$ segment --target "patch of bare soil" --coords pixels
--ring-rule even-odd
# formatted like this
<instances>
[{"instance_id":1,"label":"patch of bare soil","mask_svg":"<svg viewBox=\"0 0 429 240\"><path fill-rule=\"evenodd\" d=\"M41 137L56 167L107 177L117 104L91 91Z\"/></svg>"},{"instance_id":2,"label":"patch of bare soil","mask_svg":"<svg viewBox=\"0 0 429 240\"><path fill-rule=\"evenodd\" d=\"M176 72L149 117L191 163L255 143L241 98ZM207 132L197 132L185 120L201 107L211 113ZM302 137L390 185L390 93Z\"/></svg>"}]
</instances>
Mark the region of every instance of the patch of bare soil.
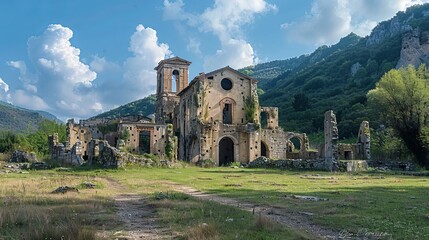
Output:
<instances>
[{"instance_id":1,"label":"patch of bare soil","mask_svg":"<svg viewBox=\"0 0 429 240\"><path fill-rule=\"evenodd\" d=\"M199 199L213 201L225 205L233 206L253 213L267 217L279 223L299 231L305 232L318 238L325 239L353 239L350 234L346 234L341 232L337 232L318 225L314 224L311 218L313 215L312 213L287 211L286 209L269 206L260 205L253 203L240 201L233 199L199 191L193 188L169 182L166 184L171 186L174 190L188 194Z\"/></svg>"},{"instance_id":2,"label":"patch of bare soil","mask_svg":"<svg viewBox=\"0 0 429 240\"><path fill-rule=\"evenodd\" d=\"M139 194L133 193L124 193L114 196L114 198L117 217L123 222L123 230L117 231L113 234L115 238L119 240L144 239L150 240L171 239L168 229L163 228L157 223L158 219L156 217L155 211L146 201L145 197ZM126 192L127 188L119 183L115 180L110 178L105 178L111 187L122 192ZM106 232L100 235L106 235Z\"/></svg>"},{"instance_id":3,"label":"patch of bare soil","mask_svg":"<svg viewBox=\"0 0 429 240\"><path fill-rule=\"evenodd\" d=\"M146 203L144 197L143 199L141 195L133 193L129 193L123 194L114 197L117 214L121 220L124 224L124 231L116 232L115 235L118 239L146 239L150 240L167 239L172 238L168 234L168 230L159 226L156 219L154 210Z\"/></svg>"}]
</instances>

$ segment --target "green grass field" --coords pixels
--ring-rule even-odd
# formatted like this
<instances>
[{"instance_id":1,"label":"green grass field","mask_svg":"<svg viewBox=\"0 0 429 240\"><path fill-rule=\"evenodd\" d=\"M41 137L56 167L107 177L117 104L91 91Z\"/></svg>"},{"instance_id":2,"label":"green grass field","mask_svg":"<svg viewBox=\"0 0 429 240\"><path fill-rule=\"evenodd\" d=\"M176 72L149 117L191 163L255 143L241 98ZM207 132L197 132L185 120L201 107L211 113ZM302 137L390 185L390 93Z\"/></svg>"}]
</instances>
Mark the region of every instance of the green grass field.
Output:
<instances>
[{"instance_id":1,"label":"green grass field","mask_svg":"<svg viewBox=\"0 0 429 240\"><path fill-rule=\"evenodd\" d=\"M30 171L30 174L1 174L0 200L0 236L6 239L18 239L29 234L34 234L35 221L27 220L16 221L14 216L27 209L38 209L31 212L50 213L37 223L44 226L52 224L58 228L58 234L63 234L60 226L55 222L83 226L84 232L72 233L76 236L83 235L97 236L96 232L108 229L120 229L121 225L115 217L111 199L119 190L111 187L106 178L115 179L130 191L151 197L150 204L156 209L162 224L175 232L179 239L230 239L237 239L237 236L247 236L247 239L286 239L299 239L312 238L307 235L254 216L250 213L230 207L196 199L179 193L175 194L171 182L177 183L210 193L254 203L283 208L290 212L302 212L311 213L311 219L316 224L349 234L376 239L429 239L429 183L427 177L404 176L382 173L361 173L357 174L316 172L302 172L261 169L180 167L182 168L131 168L115 170L78 170L69 172L45 171ZM72 193L57 195L49 193L60 185L77 185L86 181L96 182L97 189L82 189L78 194ZM329 199L326 201L311 201L295 198L296 195L303 196L312 196ZM173 193L162 200L155 198L161 192ZM242 219L233 223L226 223L227 218ZM66 217L55 220L57 211ZM72 218L73 214L79 214L79 221Z\"/></svg>"}]
</instances>

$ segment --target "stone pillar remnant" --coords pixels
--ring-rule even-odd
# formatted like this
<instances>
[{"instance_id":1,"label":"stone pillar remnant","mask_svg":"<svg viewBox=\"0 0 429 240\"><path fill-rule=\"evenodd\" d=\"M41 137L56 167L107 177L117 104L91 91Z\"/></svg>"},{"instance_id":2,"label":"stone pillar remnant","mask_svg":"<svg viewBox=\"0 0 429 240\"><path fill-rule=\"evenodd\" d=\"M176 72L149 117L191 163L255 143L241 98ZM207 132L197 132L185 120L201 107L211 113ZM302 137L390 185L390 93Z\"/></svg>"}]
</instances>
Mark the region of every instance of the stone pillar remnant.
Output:
<instances>
[{"instance_id":1,"label":"stone pillar remnant","mask_svg":"<svg viewBox=\"0 0 429 240\"><path fill-rule=\"evenodd\" d=\"M338 131L336 117L332 110L328 110L330 111L325 112L324 128L325 146L324 152L325 156L325 165L327 170L333 171L337 169L338 163L337 165L338 155Z\"/></svg>"}]
</instances>

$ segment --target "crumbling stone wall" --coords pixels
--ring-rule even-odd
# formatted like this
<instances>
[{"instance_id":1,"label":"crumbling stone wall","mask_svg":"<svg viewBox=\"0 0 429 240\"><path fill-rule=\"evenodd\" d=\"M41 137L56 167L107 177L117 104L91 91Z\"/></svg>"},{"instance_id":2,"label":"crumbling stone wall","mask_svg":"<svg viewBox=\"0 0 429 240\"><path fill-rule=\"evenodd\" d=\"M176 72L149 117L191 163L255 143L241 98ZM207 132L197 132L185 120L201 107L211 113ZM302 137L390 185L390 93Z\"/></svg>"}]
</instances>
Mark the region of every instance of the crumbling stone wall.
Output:
<instances>
[{"instance_id":1,"label":"crumbling stone wall","mask_svg":"<svg viewBox=\"0 0 429 240\"><path fill-rule=\"evenodd\" d=\"M33 162L37 161L37 157L35 153L33 152L31 153L23 151L17 150L15 150L12 154L10 161L11 162L21 163L26 162Z\"/></svg>"},{"instance_id":2,"label":"crumbling stone wall","mask_svg":"<svg viewBox=\"0 0 429 240\"><path fill-rule=\"evenodd\" d=\"M80 140L71 147L71 149L67 149L63 143L59 143L55 144L51 149L50 147L50 153L51 159L60 165L72 165L76 166L80 165L84 162L82 154L82 149ZM47 139L52 140L55 138L51 136ZM49 141L49 145L53 144Z\"/></svg>"},{"instance_id":3,"label":"crumbling stone wall","mask_svg":"<svg viewBox=\"0 0 429 240\"><path fill-rule=\"evenodd\" d=\"M306 134L305 133L301 133L287 132L286 135L286 158L289 159L309 159L309 140ZM296 150L294 144L290 141L294 138L300 141L299 142L300 148Z\"/></svg>"},{"instance_id":4,"label":"crumbling stone wall","mask_svg":"<svg viewBox=\"0 0 429 240\"><path fill-rule=\"evenodd\" d=\"M261 141L266 144L267 144L268 148L268 153L266 157L273 159L285 159L287 158L286 154L287 150L287 141L288 141L285 133L282 129L278 128L276 129L261 129L260 133Z\"/></svg>"},{"instance_id":5,"label":"crumbling stone wall","mask_svg":"<svg viewBox=\"0 0 429 240\"><path fill-rule=\"evenodd\" d=\"M165 160L157 161L147 158L143 156L137 156L129 153L123 152L118 149L114 147L110 146L108 142L104 140L93 140L91 145L99 147L95 148L90 158L90 164L97 164L106 168L111 168L124 167L131 164L136 165L151 167L156 166L170 166L170 161Z\"/></svg>"},{"instance_id":6,"label":"crumbling stone wall","mask_svg":"<svg viewBox=\"0 0 429 240\"><path fill-rule=\"evenodd\" d=\"M66 151L70 151L77 142L80 142L81 146L81 152L86 159L88 147L88 143L93 139L98 139L103 137L102 133L98 130L97 126L94 125L90 122L80 120L78 124L74 123L74 119L68 119L66 126L66 143L65 145Z\"/></svg>"},{"instance_id":7,"label":"crumbling stone wall","mask_svg":"<svg viewBox=\"0 0 429 240\"><path fill-rule=\"evenodd\" d=\"M161 125L148 122L121 122L118 126L118 130L119 136L123 134L125 130L128 131L129 135L128 139L123 139L125 143L125 148L130 151L134 153L138 153L143 154L143 153L157 154L161 155L165 153L165 147L167 143L168 136L167 131L167 125ZM141 131L149 132L149 149L146 149L146 152L143 152L143 149L141 149L140 140L140 133Z\"/></svg>"},{"instance_id":8,"label":"crumbling stone wall","mask_svg":"<svg viewBox=\"0 0 429 240\"><path fill-rule=\"evenodd\" d=\"M261 107L260 109L260 113L261 117L264 112L267 118L266 121L267 121L267 125L266 128L269 129L275 129L279 127L278 122L278 108L276 107Z\"/></svg>"}]
</instances>

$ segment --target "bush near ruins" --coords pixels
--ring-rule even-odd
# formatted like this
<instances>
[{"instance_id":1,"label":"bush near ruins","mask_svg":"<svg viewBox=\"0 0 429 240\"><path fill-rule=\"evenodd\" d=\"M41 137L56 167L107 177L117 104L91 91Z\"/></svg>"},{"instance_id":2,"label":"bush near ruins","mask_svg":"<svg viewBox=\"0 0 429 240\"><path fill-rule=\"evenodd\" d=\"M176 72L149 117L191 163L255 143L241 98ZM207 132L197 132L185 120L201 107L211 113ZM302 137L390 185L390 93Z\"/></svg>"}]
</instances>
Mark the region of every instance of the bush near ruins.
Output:
<instances>
[{"instance_id":1,"label":"bush near ruins","mask_svg":"<svg viewBox=\"0 0 429 240\"><path fill-rule=\"evenodd\" d=\"M420 166L429 169L429 112L429 72L425 65L422 65L417 69L411 65L405 68L394 69L386 73L377 84L375 89L371 90L368 95L371 106L379 112L381 116L402 140L407 147L414 156Z\"/></svg>"},{"instance_id":2,"label":"bush near ruins","mask_svg":"<svg viewBox=\"0 0 429 240\"><path fill-rule=\"evenodd\" d=\"M10 132L0 133L0 152L11 152L15 150L20 150L30 152L34 152L39 156L37 157L43 158L49 154L48 146L47 142L48 136L54 133L58 133L59 141L64 142L66 138L66 128L64 124L58 124L57 122L49 120L45 120L40 123L37 131L33 132L28 131L24 134L17 134Z\"/></svg>"}]
</instances>

